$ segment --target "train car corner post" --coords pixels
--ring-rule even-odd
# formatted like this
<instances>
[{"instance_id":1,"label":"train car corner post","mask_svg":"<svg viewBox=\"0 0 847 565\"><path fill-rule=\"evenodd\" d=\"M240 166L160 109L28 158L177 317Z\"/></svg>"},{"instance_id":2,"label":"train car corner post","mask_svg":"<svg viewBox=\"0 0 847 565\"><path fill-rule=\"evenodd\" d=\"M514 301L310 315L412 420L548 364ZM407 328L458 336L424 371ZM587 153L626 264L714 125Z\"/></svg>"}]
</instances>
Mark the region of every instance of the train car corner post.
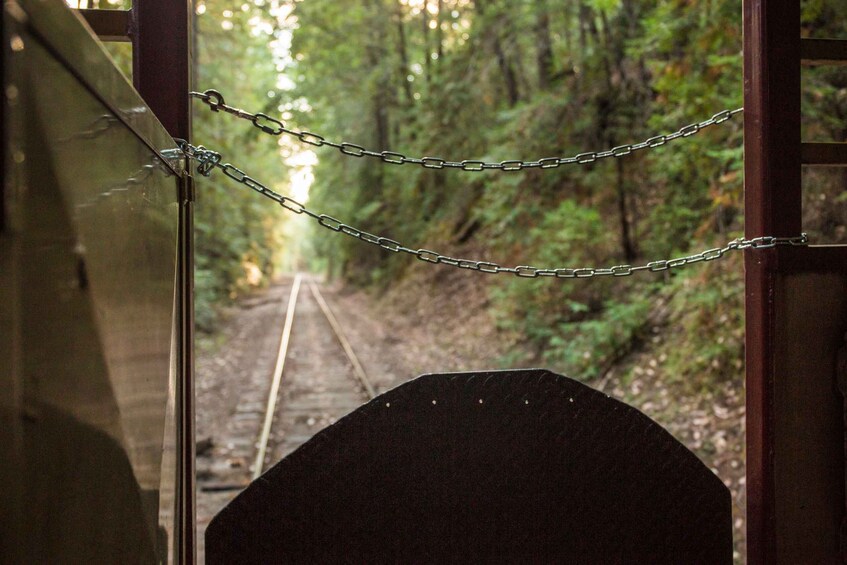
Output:
<instances>
[{"instance_id":1,"label":"train car corner post","mask_svg":"<svg viewBox=\"0 0 847 565\"><path fill-rule=\"evenodd\" d=\"M818 245L806 247L759 249L745 254L748 562L754 565L803 562L842 563L839 529L844 516L844 445L843 406L834 381L835 358L847 326L847 245ZM769 234L779 237L799 235L802 231L802 165L833 165L804 157L810 146L801 142L801 65L804 61L800 25L800 4L792 0L743 0L744 62L745 238Z\"/></svg>"},{"instance_id":2,"label":"train car corner post","mask_svg":"<svg viewBox=\"0 0 847 565\"><path fill-rule=\"evenodd\" d=\"M170 134L174 137L191 141L191 108L188 94L192 89L194 0L135 0L133 7L133 24L130 36L133 46L133 81L137 90ZM176 552L180 563L194 563L196 559L194 391L194 243L194 189L193 180L186 174L181 183L178 258L178 284L179 358L180 378L178 382L179 414L178 517L179 535Z\"/></svg>"}]
</instances>

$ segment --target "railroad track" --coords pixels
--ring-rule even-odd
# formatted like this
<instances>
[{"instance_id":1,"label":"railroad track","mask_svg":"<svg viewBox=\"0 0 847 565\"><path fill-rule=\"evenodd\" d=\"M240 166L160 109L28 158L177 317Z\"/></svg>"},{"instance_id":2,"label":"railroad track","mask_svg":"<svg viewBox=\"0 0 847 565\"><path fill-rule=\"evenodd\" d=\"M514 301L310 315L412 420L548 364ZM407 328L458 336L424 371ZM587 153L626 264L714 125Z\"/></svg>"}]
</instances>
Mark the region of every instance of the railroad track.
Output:
<instances>
[{"instance_id":1,"label":"railroad track","mask_svg":"<svg viewBox=\"0 0 847 565\"><path fill-rule=\"evenodd\" d=\"M261 428L258 435L256 455L252 468L252 476L254 480L262 474L269 458L276 460L303 442L315 431L355 408L364 400L369 400L377 394L336 317L315 283L298 274L293 282ZM291 385L285 410L279 407L285 381ZM311 359L292 358L291 349L297 349ZM311 298L310 302L302 299L304 286ZM286 364L292 365L291 361L296 362L295 370L286 372ZM326 327L330 329L333 343L328 343ZM343 352L344 362L340 366L338 348ZM270 452L275 447L282 447L275 453ZM333 355L329 349L334 347L337 352ZM287 435L289 441L279 441ZM274 434L275 426L279 433Z\"/></svg>"},{"instance_id":2,"label":"railroad track","mask_svg":"<svg viewBox=\"0 0 847 565\"><path fill-rule=\"evenodd\" d=\"M375 394L374 388L317 284L302 276L276 285L241 302L241 308L222 337L228 345L226 354L207 358L199 369L198 391L204 407L200 415L202 435L198 444L198 510L199 562L203 561L204 547L202 542L206 524L239 492L271 465L295 449L324 427L355 409ZM277 330L284 319L282 336Z\"/></svg>"}]
</instances>

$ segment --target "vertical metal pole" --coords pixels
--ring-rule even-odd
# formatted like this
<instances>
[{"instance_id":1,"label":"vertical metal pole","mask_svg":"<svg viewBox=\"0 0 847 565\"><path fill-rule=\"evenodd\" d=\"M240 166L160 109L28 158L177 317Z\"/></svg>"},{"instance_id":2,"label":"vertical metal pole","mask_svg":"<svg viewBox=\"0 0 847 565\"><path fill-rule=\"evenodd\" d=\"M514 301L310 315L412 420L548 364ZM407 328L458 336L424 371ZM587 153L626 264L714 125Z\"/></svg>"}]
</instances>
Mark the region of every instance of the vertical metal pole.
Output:
<instances>
[{"instance_id":1,"label":"vertical metal pole","mask_svg":"<svg viewBox=\"0 0 847 565\"><path fill-rule=\"evenodd\" d=\"M191 89L193 0L135 0L133 8L133 27L131 35L133 46L133 77L136 88L169 133L174 137L191 140L191 111L188 93ZM193 281L193 181L187 177L181 178L178 255L179 378L177 387L178 403L177 425L178 432L177 537L175 545L178 563L193 564L196 558L195 519L194 356Z\"/></svg>"},{"instance_id":2,"label":"vertical metal pole","mask_svg":"<svg viewBox=\"0 0 847 565\"><path fill-rule=\"evenodd\" d=\"M794 236L801 232L800 87L800 3L795 0L743 0L744 30L745 236L752 237L763 235ZM748 560L750 564L777 563L775 465L777 457L791 457L791 454L775 453L775 433L774 420L775 340L778 330L775 307L775 289L777 265L777 249L749 251L745 257L746 313L747 468L748 480Z\"/></svg>"},{"instance_id":3,"label":"vertical metal pole","mask_svg":"<svg viewBox=\"0 0 847 565\"><path fill-rule=\"evenodd\" d=\"M179 232L179 249L178 268L179 278L180 362L180 384L177 388L179 404L179 436L178 447L180 455L178 482L178 518L179 535L177 549L179 557L178 563L194 565L196 557L195 480L195 425L194 402L194 241L193 233L194 213L194 180L186 174L182 179L180 200L181 204Z\"/></svg>"}]
</instances>

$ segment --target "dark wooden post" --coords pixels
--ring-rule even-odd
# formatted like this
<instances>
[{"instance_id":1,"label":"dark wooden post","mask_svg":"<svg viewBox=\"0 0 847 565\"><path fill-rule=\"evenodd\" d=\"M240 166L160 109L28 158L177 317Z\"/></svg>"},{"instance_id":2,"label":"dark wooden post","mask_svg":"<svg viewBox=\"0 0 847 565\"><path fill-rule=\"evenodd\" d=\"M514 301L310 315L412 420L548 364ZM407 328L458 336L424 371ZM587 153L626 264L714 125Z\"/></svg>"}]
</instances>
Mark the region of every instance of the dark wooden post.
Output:
<instances>
[{"instance_id":1,"label":"dark wooden post","mask_svg":"<svg viewBox=\"0 0 847 565\"><path fill-rule=\"evenodd\" d=\"M799 4L791 0L745 0L744 5L744 30L745 234L748 238L762 235L793 236L801 232L800 104L799 27ZM773 563L775 553L773 451L772 392L774 326L773 281L770 275L775 259L776 249L747 253L746 262L747 464L748 488L748 543L750 563Z\"/></svg>"},{"instance_id":2,"label":"dark wooden post","mask_svg":"<svg viewBox=\"0 0 847 565\"><path fill-rule=\"evenodd\" d=\"M748 250L746 260L748 544L748 559L750 564L841 562L839 530L844 514L844 436L841 401L834 383L835 354L847 325L847 258L844 246ZM801 66L800 5L794 0L744 0L745 207L746 236L797 236L802 230L801 165L806 161L801 143L800 80Z\"/></svg>"}]
</instances>

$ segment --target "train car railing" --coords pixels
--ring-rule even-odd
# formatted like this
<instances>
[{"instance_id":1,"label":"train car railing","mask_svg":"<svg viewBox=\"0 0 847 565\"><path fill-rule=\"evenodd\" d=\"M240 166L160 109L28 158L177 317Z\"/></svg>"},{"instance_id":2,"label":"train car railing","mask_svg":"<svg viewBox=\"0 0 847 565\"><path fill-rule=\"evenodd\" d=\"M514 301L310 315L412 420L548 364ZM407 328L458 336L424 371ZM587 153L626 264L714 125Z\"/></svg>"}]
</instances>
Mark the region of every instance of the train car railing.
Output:
<instances>
[{"instance_id":1,"label":"train car railing","mask_svg":"<svg viewBox=\"0 0 847 565\"><path fill-rule=\"evenodd\" d=\"M194 448L182 439L183 376L187 349L183 315L180 223L186 197L184 161L172 138L78 18L58 1L19 0L4 3L4 108L5 154L0 232L0 402L0 498L0 561L113 563L186 561L179 525L185 510L178 502L192 495L180 491L186 464L184 453Z\"/></svg>"}]
</instances>

